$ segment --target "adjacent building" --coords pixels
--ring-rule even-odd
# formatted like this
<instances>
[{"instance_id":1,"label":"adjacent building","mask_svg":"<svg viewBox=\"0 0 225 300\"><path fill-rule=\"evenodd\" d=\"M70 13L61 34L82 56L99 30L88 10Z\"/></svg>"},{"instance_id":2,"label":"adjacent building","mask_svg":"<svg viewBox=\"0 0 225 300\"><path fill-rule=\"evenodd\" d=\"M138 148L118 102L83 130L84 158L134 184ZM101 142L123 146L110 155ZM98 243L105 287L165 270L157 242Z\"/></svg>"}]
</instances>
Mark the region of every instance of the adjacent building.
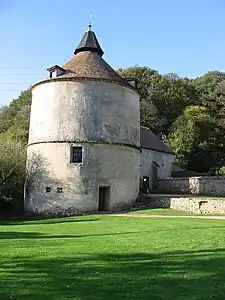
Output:
<instances>
[{"instance_id":1,"label":"adjacent building","mask_svg":"<svg viewBox=\"0 0 225 300\"><path fill-rule=\"evenodd\" d=\"M157 185L157 178L167 178L171 176L172 167L174 159L174 154L172 150L156 135L148 128L140 126L140 143L142 151L141 152L141 166L140 171L141 179L146 180L149 191L156 189Z\"/></svg>"}]
</instances>

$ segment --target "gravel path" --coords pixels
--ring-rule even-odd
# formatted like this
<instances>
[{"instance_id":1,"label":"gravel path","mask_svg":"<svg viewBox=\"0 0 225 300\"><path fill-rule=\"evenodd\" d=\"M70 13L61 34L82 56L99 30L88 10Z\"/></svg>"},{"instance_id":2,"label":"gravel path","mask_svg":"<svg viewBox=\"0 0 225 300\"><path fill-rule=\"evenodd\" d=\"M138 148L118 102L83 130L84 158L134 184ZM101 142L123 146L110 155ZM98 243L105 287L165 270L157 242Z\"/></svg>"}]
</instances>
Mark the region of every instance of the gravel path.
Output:
<instances>
[{"instance_id":1,"label":"gravel path","mask_svg":"<svg viewBox=\"0 0 225 300\"><path fill-rule=\"evenodd\" d=\"M149 218L187 218L210 219L225 220L225 216L183 216L173 215L175 216L169 215L157 215L139 214L131 213L133 214L120 213L122 214L111 214L111 216L126 217L132 217Z\"/></svg>"}]
</instances>

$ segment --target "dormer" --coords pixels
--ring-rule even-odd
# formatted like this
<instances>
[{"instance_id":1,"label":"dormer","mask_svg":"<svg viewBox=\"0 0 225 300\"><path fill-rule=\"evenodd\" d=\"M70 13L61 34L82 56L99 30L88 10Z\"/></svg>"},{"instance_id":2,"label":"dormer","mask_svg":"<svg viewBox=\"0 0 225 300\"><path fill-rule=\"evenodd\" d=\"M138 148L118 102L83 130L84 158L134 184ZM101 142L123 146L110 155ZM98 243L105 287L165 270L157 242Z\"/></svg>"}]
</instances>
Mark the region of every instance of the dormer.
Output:
<instances>
[{"instance_id":1,"label":"dormer","mask_svg":"<svg viewBox=\"0 0 225 300\"><path fill-rule=\"evenodd\" d=\"M51 67L46 70L50 73L49 78L55 78L64 74L65 74L66 70L61 67L57 65L55 65Z\"/></svg>"},{"instance_id":2,"label":"dormer","mask_svg":"<svg viewBox=\"0 0 225 300\"><path fill-rule=\"evenodd\" d=\"M137 88L137 80L134 78L126 78L126 80L132 87Z\"/></svg>"}]
</instances>

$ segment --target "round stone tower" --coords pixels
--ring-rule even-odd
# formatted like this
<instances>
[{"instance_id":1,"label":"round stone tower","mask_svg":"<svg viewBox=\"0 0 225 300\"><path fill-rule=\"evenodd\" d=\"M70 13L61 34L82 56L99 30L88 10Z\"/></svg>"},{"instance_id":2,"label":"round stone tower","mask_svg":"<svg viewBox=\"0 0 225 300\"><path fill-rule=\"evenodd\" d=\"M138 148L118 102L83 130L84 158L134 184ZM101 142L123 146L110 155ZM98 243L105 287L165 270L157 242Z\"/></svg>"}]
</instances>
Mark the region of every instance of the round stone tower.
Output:
<instances>
[{"instance_id":1,"label":"round stone tower","mask_svg":"<svg viewBox=\"0 0 225 300\"><path fill-rule=\"evenodd\" d=\"M103 52L94 33L89 26L76 50L72 59L62 67L54 66L48 69L50 75L48 79L35 84L32 88L32 102L28 145L27 150L27 172L25 188L25 209L27 213L57 215L73 215L83 212L112 211L130 205L138 195L139 189L140 155L140 128L139 95L131 83L119 76L102 58Z\"/></svg>"}]
</instances>

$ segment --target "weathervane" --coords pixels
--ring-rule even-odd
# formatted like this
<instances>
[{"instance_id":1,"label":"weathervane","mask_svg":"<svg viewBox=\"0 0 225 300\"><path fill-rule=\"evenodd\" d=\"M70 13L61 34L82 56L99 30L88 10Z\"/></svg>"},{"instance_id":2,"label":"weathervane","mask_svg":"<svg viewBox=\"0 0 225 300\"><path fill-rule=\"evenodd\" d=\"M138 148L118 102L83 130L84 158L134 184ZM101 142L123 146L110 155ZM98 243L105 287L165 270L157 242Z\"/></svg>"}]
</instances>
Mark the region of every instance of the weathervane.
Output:
<instances>
[{"instance_id":1,"label":"weathervane","mask_svg":"<svg viewBox=\"0 0 225 300\"><path fill-rule=\"evenodd\" d=\"M92 28L91 21L92 15L91 13L89 17L90 19L89 20L88 31L91 31L91 26Z\"/></svg>"}]
</instances>

